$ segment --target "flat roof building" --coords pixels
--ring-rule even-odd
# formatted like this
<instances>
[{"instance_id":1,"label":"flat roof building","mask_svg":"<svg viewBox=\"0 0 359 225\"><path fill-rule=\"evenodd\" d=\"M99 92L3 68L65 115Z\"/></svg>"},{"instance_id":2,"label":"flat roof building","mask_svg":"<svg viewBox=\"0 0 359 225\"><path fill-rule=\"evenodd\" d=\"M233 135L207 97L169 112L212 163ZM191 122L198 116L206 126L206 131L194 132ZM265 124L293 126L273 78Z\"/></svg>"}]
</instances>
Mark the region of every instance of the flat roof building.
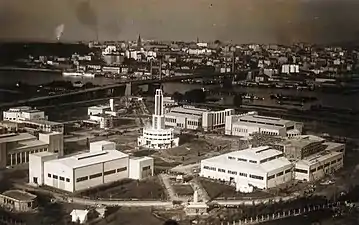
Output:
<instances>
[{"instance_id":1,"label":"flat roof building","mask_svg":"<svg viewBox=\"0 0 359 225\"><path fill-rule=\"evenodd\" d=\"M46 116L44 111L41 111L37 109L34 109L28 106L23 106L19 107L11 108L8 110L3 112L3 120L5 121L9 121L23 124L24 128L24 129L28 130L28 132L34 131L47 132L62 132L63 134L64 128L64 127L62 123L57 122L49 121L47 116Z\"/></svg>"},{"instance_id":2,"label":"flat roof building","mask_svg":"<svg viewBox=\"0 0 359 225\"><path fill-rule=\"evenodd\" d=\"M335 151L324 151L317 153L295 163L295 179L299 180L308 181L312 181L320 179L327 175L331 174L343 167L343 161L344 153Z\"/></svg>"},{"instance_id":3,"label":"flat roof building","mask_svg":"<svg viewBox=\"0 0 359 225\"><path fill-rule=\"evenodd\" d=\"M75 192L84 190L100 185L117 181L125 178L129 178L130 164L129 156L115 149L115 143L106 141L102 141L98 142L94 142L90 144L90 151L85 153L63 158L58 158L57 154L44 153L44 152L32 154L30 156L29 169L29 183L37 186L45 185L70 192ZM153 172L153 163L148 169ZM153 173L148 174L152 175Z\"/></svg>"},{"instance_id":4,"label":"flat roof building","mask_svg":"<svg viewBox=\"0 0 359 225\"><path fill-rule=\"evenodd\" d=\"M327 145L324 145L325 139L316 136L310 135L302 135L293 138L287 139L283 141L280 143L275 144L275 148L284 152L285 155L289 160L294 161L300 160L311 155L322 151L326 149Z\"/></svg>"},{"instance_id":5,"label":"flat roof building","mask_svg":"<svg viewBox=\"0 0 359 225\"><path fill-rule=\"evenodd\" d=\"M15 166L20 164L29 163L29 155L33 153L50 151L51 152L55 152L61 155L63 154L63 134L58 132L54 132L50 133L39 133L39 139L32 135L27 133L21 133L17 134L13 133L0 135L0 168L4 168L8 166Z\"/></svg>"},{"instance_id":6,"label":"flat roof building","mask_svg":"<svg viewBox=\"0 0 359 225\"><path fill-rule=\"evenodd\" d=\"M211 111L207 109L198 108L190 106L182 106L180 107L175 107L171 108L169 112L165 114L165 122L166 126L174 127L182 129L186 129L193 130L203 129L204 131L208 131L213 130L219 128L223 128L225 125L225 120L226 116L233 115L234 113L234 109L228 109L217 111Z\"/></svg>"},{"instance_id":7,"label":"flat roof building","mask_svg":"<svg viewBox=\"0 0 359 225\"><path fill-rule=\"evenodd\" d=\"M204 177L232 182L246 186L250 185L262 189L270 188L289 181L293 179L293 166L291 162L284 157L283 153L267 146L260 147L231 152L207 159L201 161L201 170L200 175Z\"/></svg>"},{"instance_id":8,"label":"flat roof building","mask_svg":"<svg viewBox=\"0 0 359 225\"><path fill-rule=\"evenodd\" d=\"M287 137L292 137L300 135L302 132L303 124L296 122L279 118L271 117L261 116L256 112L251 112L243 114L227 116L225 120L225 135L242 136L247 137L254 133L258 133L276 136Z\"/></svg>"},{"instance_id":9,"label":"flat roof building","mask_svg":"<svg viewBox=\"0 0 359 225\"><path fill-rule=\"evenodd\" d=\"M37 196L27 192L19 190L8 190L1 194L0 195L0 205L4 208L10 211L23 212L28 212L34 210L37 206L36 200Z\"/></svg>"},{"instance_id":10,"label":"flat roof building","mask_svg":"<svg viewBox=\"0 0 359 225\"><path fill-rule=\"evenodd\" d=\"M45 115L44 111L39 111L41 110L34 109L28 106L19 106L21 107L16 107L8 109L8 110L3 112L3 120L8 121L12 121L31 120L39 120L44 119L42 120L47 120L47 118Z\"/></svg>"}]
</instances>

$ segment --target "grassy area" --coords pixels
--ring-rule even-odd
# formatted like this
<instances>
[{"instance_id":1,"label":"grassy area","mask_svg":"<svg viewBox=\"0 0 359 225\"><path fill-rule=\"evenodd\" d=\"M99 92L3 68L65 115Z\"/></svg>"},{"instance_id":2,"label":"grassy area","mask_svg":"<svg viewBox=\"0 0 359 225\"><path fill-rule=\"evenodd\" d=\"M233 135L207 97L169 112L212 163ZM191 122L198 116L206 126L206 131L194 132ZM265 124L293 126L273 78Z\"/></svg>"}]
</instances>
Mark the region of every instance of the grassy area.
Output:
<instances>
[{"instance_id":1,"label":"grassy area","mask_svg":"<svg viewBox=\"0 0 359 225\"><path fill-rule=\"evenodd\" d=\"M78 195L94 198L101 198L124 199L133 199L148 200L152 200L165 199L166 195L161 183L158 177L153 177L148 179L139 181L129 179L125 179L118 182L113 183L109 185L106 185L82 192Z\"/></svg>"},{"instance_id":2,"label":"grassy area","mask_svg":"<svg viewBox=\"0 0 359 225\"><path fill-rule=\"evenodd\" d=\"M139 157L150 156L157 152L158 151L152 150L138 150L140 151L133 152L133 156L135 157Z\"/></svg>"},{"instance_id":3,"label":"grassy area","mask_svg":"<svg viewBox=\"0 0 359 225\"><path fill-rule=\"evenodd\" d=\"M192 185L174 185L173 187L176 194L182 196L194 195L193 194L194 192L192 187L190 186Z\"/></svg>"}]
</instances>

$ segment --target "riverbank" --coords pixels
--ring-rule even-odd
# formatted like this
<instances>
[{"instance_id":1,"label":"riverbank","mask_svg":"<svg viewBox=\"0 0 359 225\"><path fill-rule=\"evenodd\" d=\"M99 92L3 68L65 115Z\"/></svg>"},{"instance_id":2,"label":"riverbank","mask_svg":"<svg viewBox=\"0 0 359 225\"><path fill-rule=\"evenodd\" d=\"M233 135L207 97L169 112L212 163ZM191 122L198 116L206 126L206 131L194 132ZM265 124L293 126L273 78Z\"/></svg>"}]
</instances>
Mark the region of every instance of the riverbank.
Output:
<instances>
[{"instance_id":1,"label":"riverbank","mask_svg":"<svg viewBox=\"0 0 359 225\"><path fill-rule=\"evenodd\" d=\"M56 73L62 73L62 70L58 69L52 69L38 68L34 68L18 67L8 67L4 66L6 67L0 67L0 71L11 71L34 72L39 72Z\"/></svg>"}]
</instances>

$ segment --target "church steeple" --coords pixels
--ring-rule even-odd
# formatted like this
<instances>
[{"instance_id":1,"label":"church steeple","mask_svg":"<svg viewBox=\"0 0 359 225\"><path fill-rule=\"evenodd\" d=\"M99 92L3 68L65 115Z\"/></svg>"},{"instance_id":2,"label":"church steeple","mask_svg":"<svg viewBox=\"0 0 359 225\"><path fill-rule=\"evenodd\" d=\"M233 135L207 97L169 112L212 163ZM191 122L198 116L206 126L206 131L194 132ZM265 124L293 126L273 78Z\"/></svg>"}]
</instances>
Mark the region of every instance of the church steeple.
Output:
<instances>
[{"instance_id":1,"label":"church steeple","mask_svg":"<svg viewBox=\"0 0 359 225\"><path fill-rule=\"evenodd\" d=\"M142 47L142 40L140 34L139 34L137 42L137 47L140 48Z\"/></svg>"}]
</instances>

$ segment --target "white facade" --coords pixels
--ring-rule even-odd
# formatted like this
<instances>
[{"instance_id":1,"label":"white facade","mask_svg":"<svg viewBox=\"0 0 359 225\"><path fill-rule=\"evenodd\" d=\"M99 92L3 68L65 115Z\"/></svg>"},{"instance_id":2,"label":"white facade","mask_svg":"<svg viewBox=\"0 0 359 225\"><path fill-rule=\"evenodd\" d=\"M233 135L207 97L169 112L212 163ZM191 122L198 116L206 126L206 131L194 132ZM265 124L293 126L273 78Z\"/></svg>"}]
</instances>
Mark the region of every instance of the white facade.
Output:
<instances>
[{"instance_id":1,"label":"white facade","mask_svg":"<svg viewBox=\"0 0 359 225\"><path fill-rule=\"evenodd\" d=\"M306 158L295 163L295 179L299 180L308 181L312 181L320 179L327 175L331 174L339 169L343 167L343 162L344 152L330 151L323 151L325 152L318 153Z\"/></svg>"},{"instance_id":2,"label":"white facade","mask_svg":"<svg viewBox=\"0 0 359 225\"><path fill-rule=\"evenodd\" d=\"M130 158L129 165L129 178L138 180L143 179L148 177L153 176L154 172L154 162L153 158L149 157L142 157L138 158Z\"/></svg>"},{"instance_id":3,"label":"white facade","mask_svg":"<svg viewBox=\"0 0 359 225\"><path fill-rule=\"evenodd\" d=\"M299 65L291 64L285 64L283 65L282 66L282 73L288 74L299 73Z\"/></svg>"},{"instance_id":4,"label":"white facade","mask_svg":"<svg viewBox=\"0 0 359 225\"><path fill-rule=\"evenodd\" d=\"M226 116L229 116L234 115L235 112L234 109L224 109L226 110L216 111L204 112L202 118L202 127L204 130L205 131L213 130L213 129L225 127Z\"/></svg>"},{"instance_id":5,"label":"white facade","mask_svg":"<svg viewBox=\"0 0 359 225\"><path fill-rule=\"evenodd\" d=\"M31 107L26 106L22 106L20 107L11 108L8 110L3 112L3 120L8 121L14 121L33 120L41 120L41 119L45 120L47 119L44 112L36 109L32 109Z\"/></svg>"},{"instance_id":6,"label":"white facade","mask_svg":"<svg viewBox=\"0 0 359 225\"><path fill-rule=\"evenodd\" d=\"M29 178L29 183L35 185L45 185L49 186L70 192L80 191L100 185L120 180L129 177L129 159L128 155L114 149L110 150L105 150L114 145L108 142L99 142L101 143L91 145L90 152L64 158L56 159L48 159L55 156L50 156L36 153L30 157L29 168L30 177ZM43 167L39 167L39 162L43 162Z\"/></svg>"},{"instance_id":7,"label":"white facade","mask_svg":"<svg viewBox=\"0 0 359 225\"><path fill-rule=\"evenodd\" d=\"M175 147L179 145L179 138L175 138L174 131L172 128L165 128L165 118L164 114L163 95L161 89L157 89L155 97L155 108L154 113L152 116L152 127L145 127L143 130L143 135L138 138L138 146L153 149L164 149L171 148Z\"/></svg>"},{"instance_id":8,"label":"white facade","mask_svg":"<svg viewBox=\"0 0 359 225\"><path fill-rule=\"evenodd\" d=\"M51 160L57 159L58 155L59 154L48 152L38 152L40 153L30 154L29 157L30 164L29 169L29 183L31 183L35 185L40 184L44 184L44 162Z\"/></svg>"},{"instance_id":9,"label":"white facade","mask_svg":"<svg viewBox=\"0 0 359 225\"><path fill-rule=\"evenodd\" d=\"M285 183L293 179L293 165L284 157L282 152L269 148L271 147L263 146L265 147L252 148L228 153L207 159L201 161L201 170L200 175L208 178L234 182L238 185L244 186L248 185L262 189L271 188L283 183Z\"/></svg>"},{"instance_id":10,"label":"white facade","mask_svg":"<svg viewBox=\"0 0 359 225\"><path fill-rule=\"evenodd\" d=\"M233 115L234 113L234 109L227 109L219 111L212 111L205 109L198 108L187 106L181 107L175 107L171 109L169 113L166 113L165 118L165 122L166 126L168 126L182 129L197 130L202 128L204 131L208 131L219 128L224 127L226 120L226 116Z\"/></svg>"},{"instance_id":11,"label":"white facade","mask_svg":"<svg viewBox=\"0 0 359 225\"><path fill-rule=\"evenodd\" d=\"M276 136L288 137L292 137L300 135L302 131L303 124L296 122L279 118L259 116L257 112L251 112L246 114L236 115L231 115L226 117L225 128L225 135L242 136L247 137L254 133L259 133L271 135Z\"/></svg>"},{"instance_id":12,"label":"white facade","mask_svg":"<svg viewBox=\"0 0 359 225\"><path fill-rule=\"evenodd\" d=\"M105 114L99 114L95 115L91 115L89 118L89 120L94 122L94 123L98 124L101 129L112 128L113 128L113 116Z\"/></svg>"},{"instance_id":13,"label":"white facade","mask_svg":"<svg viewBox=\"0 0 359 225\"><path fill-rule=\"evenodd\" d=\"M39 133L39 141L41 141L48 144L48 152L51 152L56 153L60 156L63 156L64 154L64 144L63 133L59 132L53 132L49 133Z\"/></svg>"},{"instance_id":14,"label":"white facade","mask_svg":"<svg viewBox=\"0 0 359 225\"><path fill-rule=\"evenodd\" d=\"M92 115L105 114L105 111L110 111L110 105L101 105L97 106L94 106L88 107L88 115L90 116Z\"/></svg>"}]
</instances>

